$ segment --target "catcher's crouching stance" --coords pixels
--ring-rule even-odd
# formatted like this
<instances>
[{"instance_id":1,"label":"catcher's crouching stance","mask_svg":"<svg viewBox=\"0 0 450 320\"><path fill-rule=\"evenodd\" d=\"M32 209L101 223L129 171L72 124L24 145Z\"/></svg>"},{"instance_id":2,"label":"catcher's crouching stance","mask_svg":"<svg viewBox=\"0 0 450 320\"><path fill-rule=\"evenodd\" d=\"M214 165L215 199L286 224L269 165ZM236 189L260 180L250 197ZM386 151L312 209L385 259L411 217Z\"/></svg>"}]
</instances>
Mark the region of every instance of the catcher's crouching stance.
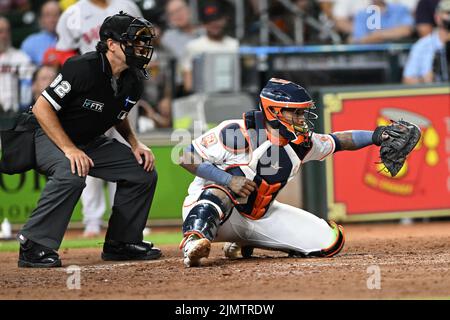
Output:
<instances>
[{"instance_id":1,"label":"catcher's crouching stance","mask_svg":"<svg viewBox=\"0 0 450 320\"><path fill-rule=\"evenodd\" d=\"M343 228L332 221L328 222L304 210L274 201L280 191L298 172L301 164L313 160L322 160L332 153L343 150L357 150L372 144L383 145L381 156L388 169L401 165L420 137L420 132L416 126L404 121L385 127L379 127L374 131L348 131L325 134L313 133L313 120L318 118L313 112L314 103L306 90L297 84L282 79L271 79L260 93L260 111L245 112L243 119L225 121L192 142L181 157L181 166L197 176L190 186L183 207L183 240L180 246L184 254L184 262L187 267L199 266L201 258L208 257L212 241L225 242L224 251L227 257L236 258L240 252L245 257L251 256L254 247L283 251L295 256L331 257L341 251L345 241Z\"/></svg>"}]
</instances>

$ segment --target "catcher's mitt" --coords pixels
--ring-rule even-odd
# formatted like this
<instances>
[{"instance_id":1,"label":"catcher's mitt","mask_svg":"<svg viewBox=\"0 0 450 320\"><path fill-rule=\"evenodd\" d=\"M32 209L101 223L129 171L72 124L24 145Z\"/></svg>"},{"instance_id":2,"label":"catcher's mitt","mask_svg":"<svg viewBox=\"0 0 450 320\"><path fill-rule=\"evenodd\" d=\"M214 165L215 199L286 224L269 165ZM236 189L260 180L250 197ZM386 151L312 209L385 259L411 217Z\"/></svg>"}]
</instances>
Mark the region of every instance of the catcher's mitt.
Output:
<instances>
[{"instance_id":1,"label":"catcher's mitt","mask_svg":"<svg viewBox=\"0 0 450 320\"><path fill-rule=\"evenodd\" d=\"M405 161L407 156L412 150L415 147L421 136L420 130L418 126L412 123L402 120L398 121L392 121L391 125L377 127L372 137L373 143L378 146L381 146L380 151L380 157L382 162L388 170L392 177L396 176L402 167Z\"/></svg>"}]
</instances>

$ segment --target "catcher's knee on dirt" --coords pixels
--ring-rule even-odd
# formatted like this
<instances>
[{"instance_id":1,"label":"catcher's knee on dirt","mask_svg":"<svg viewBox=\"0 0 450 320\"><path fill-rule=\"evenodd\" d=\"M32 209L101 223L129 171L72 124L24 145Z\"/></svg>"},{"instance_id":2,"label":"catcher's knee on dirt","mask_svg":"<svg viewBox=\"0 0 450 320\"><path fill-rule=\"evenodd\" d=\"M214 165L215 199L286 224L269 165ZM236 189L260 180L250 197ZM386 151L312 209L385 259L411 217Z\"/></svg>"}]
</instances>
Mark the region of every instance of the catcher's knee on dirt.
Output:
<instances>
[{"instance_id":1,"label":"catcher's knee on dirt","mask_svg":"<svg viewBox=\"0 0 450 320\"><path fill-rule=\"evenodd\" d=\"M309 253L305 253L296 251L290 251L288 256L301 257L331 257L339 253L343 249L345 242L345 236L343 227L339 225L332 221L328 222L328 223L333 230L335 231L337 235L335 241L328 247L324 249L318 251L314 251Z\"/></svg>"},{"instance_id":2,"label":"catcher's knee on dirt","mask_svg":"<svg viewBox=\"0 0 450 320\"><path fill-rule=\"evenodd\" d=\"M232 206L232 203L223 191L219 189L210 188L203 191L194 207L189 212L183 224L183 228L182 228L184 237L194 234L207 239L213 241L216 235L220 223L231 210Z\"/></svg>"},{"instance_id":3,"label":"catcher's knee on dirt","mask_svg":"<svg viewBox=\"0 0 450 320\"><path fill-rule=\"evenodd\" d=\"M345 236L343 227L339 225L332 221L328 222L328 223L332 229L336 231L337 233L337 237L333 244L327 248L323 249L319 251L308 254L308 256L327 257L331 257L339 253L342 249L345 243Z\"/></svg>"}]
</instances>

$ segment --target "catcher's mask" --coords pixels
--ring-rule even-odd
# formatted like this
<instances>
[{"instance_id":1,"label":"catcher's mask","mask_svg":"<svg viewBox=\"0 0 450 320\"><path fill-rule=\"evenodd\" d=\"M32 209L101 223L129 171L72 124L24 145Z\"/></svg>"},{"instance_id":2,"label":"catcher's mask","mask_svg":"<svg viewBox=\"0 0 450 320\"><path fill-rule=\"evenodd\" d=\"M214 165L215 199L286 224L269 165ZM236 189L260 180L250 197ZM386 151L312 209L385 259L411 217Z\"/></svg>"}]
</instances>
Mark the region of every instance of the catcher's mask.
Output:
<instances>
[{"instance_id":1,"label":"catcher's mask","mask_svg":"<svg viewBox=\"0 0 450 320\"><path fill-rule=\"evenodd\" d=\"M262 90L260 94L260 107L264 114L266 120L271 127L279 130L280 135L295 144L309 146L311 137L314 127L313 121L319 117L312 110L316 108L314 103L308 92L302 87L290 81L281 79L271 78ZM287 118L281 113L285 109L294 111L291 117Z\"/></svg>"},{"instance_id":2,"label":"catcher's mask","mask_svg":"<svg viewBox=\"0 0 450 320\"><path fill-rule=\"evenodd\" d=\"M121 11L120 13L106 18L100 29L100 37L101 41L105 41L110 38L120 43L122 51L124 52L126 59L126 63L129 67L138 69L143 71L145 76L147 66L151 59L154 49L152 45L152 41L155 36L155 30L152 24L144 18L136 18Z\"/></svg>"}]
</instances>

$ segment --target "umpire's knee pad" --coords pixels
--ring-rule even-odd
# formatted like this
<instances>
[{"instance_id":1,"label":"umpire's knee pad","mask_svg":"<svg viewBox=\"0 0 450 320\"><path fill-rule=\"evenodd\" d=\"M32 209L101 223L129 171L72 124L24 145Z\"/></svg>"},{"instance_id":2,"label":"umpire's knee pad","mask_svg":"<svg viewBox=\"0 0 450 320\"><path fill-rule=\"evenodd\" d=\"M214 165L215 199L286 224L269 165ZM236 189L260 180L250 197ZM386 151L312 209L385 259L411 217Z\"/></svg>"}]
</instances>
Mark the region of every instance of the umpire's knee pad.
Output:
<instances>
[{"instance_id":1,"label":"umpire's knee pad","mask_svg":"<svg viewBox=\"0 0 450 320\"><path fill-rule=\"evenodd\" d=\"M231 209L231 205L228 204L215 194L214 189L205 189L200 196L195 206L189 212L183 224L183 235L186 236L193 233L201 235L211 241L213 241L217 233L217 230L220 222Z\"/></svg>"}]
</instances>

